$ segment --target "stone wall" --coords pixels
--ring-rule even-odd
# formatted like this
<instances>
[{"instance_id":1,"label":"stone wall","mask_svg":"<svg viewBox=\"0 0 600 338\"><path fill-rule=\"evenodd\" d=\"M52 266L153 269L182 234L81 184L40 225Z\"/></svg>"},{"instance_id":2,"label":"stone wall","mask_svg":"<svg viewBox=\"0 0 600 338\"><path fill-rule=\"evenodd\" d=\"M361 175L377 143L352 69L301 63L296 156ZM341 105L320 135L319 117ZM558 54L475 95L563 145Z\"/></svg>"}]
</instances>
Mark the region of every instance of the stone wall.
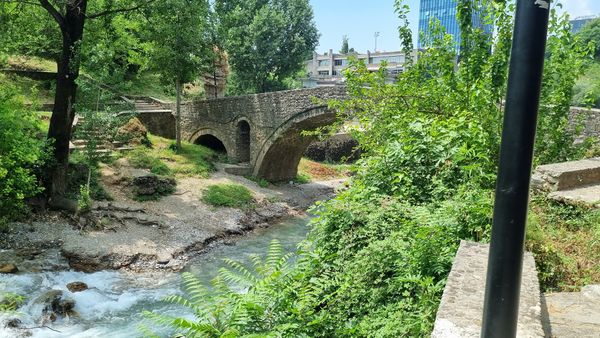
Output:
<instances>
[{"instance_id":1,"label":"stone wall","mask_svg":"<svg viewBox=\"0 0 600 338\"><path fill-rule=\"evenodd\" d=\"M349 163L356 161L360 156L361 151L357 148L359 143L349 134L337 134L323 141L312 142L307 149L304 155L311 160L322 162L329 161L337 163L344 161L344 162Z\"/></svg>"},{"instance_id":2,"label":"stone wall","mask_svg":"<svg viewBox=\"0 0 600 338\"><path fill-rule=\"evenodd\" d=\"M175 139L175 118L173 114L169 111L165 111L163 112L141 112L136 116L140 121L148 130L151 134L171 139Z\"/></svg>"},{"instance_id":3,"label":"stone wall","mask_svg":"<svg viewBox=\"0 0 600 338\"><path fill-rule=\"evenodd\" d=\"M477 243L462 241L452 266L436 317L432 338L479 338L481 330L489 248L488 244ZM542 307L538 279L534 259L531 253L525 252L523 264L523 271L520 294L519 316L517 327L517 337L525 338L546 337L542 323Z\"/></svg>"},{"instance_id":4,"label":"stone wall","mask_svg":"<svg viewBox=\"0 0 600 338\"><path fill-rule=\"evenodd\" d=\"M579 107L571 107L571 123L575 123L577 121L583 121L584 128L582 137L591 137L596 139L600 142L600 109L591 109Z\"/></svg>"}]
</instances>

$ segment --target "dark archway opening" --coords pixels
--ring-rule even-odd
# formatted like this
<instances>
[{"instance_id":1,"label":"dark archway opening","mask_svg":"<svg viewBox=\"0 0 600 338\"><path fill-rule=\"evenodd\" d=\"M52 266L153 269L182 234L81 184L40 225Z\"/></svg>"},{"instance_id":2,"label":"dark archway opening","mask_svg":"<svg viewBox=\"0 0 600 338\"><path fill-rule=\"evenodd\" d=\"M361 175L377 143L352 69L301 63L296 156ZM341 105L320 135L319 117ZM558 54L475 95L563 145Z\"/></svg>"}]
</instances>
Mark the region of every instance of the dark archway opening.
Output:
<instances>
[{"instance_id":1,"label":"dark archway opening","mask_svg":"<svg viewBox=\"0 0 600 338\"><path fill-rule=\"evenodd\" d=\"M220 140L216 137L212 135L208 134L200 136L196 139L195 144L204 146L213 150L219 153L227 153L227 151L222 141Z\"/></svg>"},{"instance_id":2,"label":"dark archway opening","mask_svg":"<svg viewBox=\"0 0 600 338\"><path fill-rule=\"evenodd\" d=\"M239 121L237 129L236 146L238 162L250 162L250 125L245 121Z\"/></svg>"}]
</instances>

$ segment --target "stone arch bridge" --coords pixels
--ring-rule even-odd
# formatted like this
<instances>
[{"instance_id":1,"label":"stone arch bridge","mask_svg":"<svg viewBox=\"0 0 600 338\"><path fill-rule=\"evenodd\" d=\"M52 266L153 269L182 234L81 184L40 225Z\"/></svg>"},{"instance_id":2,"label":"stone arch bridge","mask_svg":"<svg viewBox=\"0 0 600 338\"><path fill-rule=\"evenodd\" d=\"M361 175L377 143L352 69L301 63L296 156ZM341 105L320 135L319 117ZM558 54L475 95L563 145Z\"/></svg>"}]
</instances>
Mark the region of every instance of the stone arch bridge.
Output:
<instances>
[{"instance_id":1,"label":"stone arch bridge","mask_svg":"<svg viewBox=\"0 0 600 338\"><path fill-rule=\"evenodd\" d=\"M182 106L182 138L196 144L201 144L219 150L225 151L230 161L234 163L240 163L252 175L272 181L290 180L296 177L298 164L308 145L314 141L314 137L300 135L302 131L315 129L333 123L335 119L335 112L329 110L322 101L332 99L345 99L347 95L345 87L322 87L310 89L301 89L189 102Z\"/></svg>"}]
</instances>

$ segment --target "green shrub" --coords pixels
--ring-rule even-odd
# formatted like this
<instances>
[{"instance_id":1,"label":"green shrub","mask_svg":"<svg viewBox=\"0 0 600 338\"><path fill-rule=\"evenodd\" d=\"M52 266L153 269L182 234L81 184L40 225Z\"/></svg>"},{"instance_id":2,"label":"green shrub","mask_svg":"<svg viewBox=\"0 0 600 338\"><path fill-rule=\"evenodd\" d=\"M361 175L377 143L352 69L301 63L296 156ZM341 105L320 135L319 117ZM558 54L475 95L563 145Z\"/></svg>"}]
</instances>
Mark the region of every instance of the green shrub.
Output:
<instances>
[{"instance_id":1,"label":"green shrub","mask_svg":"<svg viewBox=\"0 0 600 338\"><path fill-rule=\"evenodd\" d=\"M243 185L235 184L215 184L207 187L203 194L202 200L209 205L221 207L232 207L237 208L249 206L254 201L253 196L251 191Z\"/></svg>"},{"instance_id":2,"label":"green shrub","mask_svg":"<svg viewBox=\"0 0 600 338\"><path fill-rule=\"evenodd\" d=\"M70 156L69 162L68 185L67 196L75 200L79 200L81 191L80 189L82 185L88 186L88 174L89 176L89 194L92 200L102 201L106 200L109 201L113 199L112 197L101 184L99 170L97 167L89 167L88 161L85 159L83 154L79 153L75 153Z\"/></svg>"},{"instance_id":3,"label":"green shrub","mask_svg":"<svg viewBox=\"0 0 600 338\"><path fill-rule=\"evenodd\" d=\"M305 184L310 182L311 180L311 178L308 174L304 173L299 173L294 181L295 183L300 184Z\"/></svg>"},{"instance_id":4,"label":"green shrub","mask_svg":"<svg viewBox=\"0 0 600 338\"><path fill-rule=\"evenodd\" d=\"M77 199L78 205L78 211L80 214L84 214L90 212L92 208L92 200L90 194L90 189L85 185L81 185L80 188L80 192L78 200Z\"/></svg>"},{"instance_id":5,"label":"green shrub","mask_svg":"<svg viewBox=\"0 0 600 338\"><path fill-rule=\"evenodd\" d=\"M38 138L37 120L33 113L24 107L23 100L16 93L15 89L9 85L3 85L0 77L0 218L12 219L23 214L26 209L25 200L41 192L43 188L39 185L36 173L40 173L47 154L45 150L45 142Z\"/></svg>"}]
</instances>

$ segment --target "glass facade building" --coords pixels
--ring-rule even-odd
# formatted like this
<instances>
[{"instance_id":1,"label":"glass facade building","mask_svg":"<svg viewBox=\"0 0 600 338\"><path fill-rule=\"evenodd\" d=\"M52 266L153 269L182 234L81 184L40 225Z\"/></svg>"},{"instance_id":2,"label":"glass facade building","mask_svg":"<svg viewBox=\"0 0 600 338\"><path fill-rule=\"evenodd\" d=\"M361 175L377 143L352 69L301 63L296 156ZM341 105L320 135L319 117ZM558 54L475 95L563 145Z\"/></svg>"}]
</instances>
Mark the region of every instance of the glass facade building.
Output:
<instances>
[{"instance_id":1,"label":"glass facade building","mask_svg":"<svg viewBox=\"0 0 600 338\"><path fill-rule=\"evenodd\" d=\"M574 34L579 32L586 24L596 19L600 18L600 16L588 16L584 17L579 17L574 19L570 21L572 28L571 32Z\"/></svg>"},{"instance_id":2,"label":"glass facade building","mask_svg":"<svg viewBox=\"0 0 600 338\"><path fill-rule=\"evenodd\" d=\"M457 0L420 0L419 25L419 33L418 48L424 48L428 47L426 41L423 41L423 34L426 38L430 33L430 21L433 19L438 19L447 33L453 36L457 52L459 51L460 43L460 28L456 17L457 11ZM474 12L472 19L473 26L482 28L487 34L492 34L492 26L484 24L483 15L480 13Z\"/></svg>"}]
</instances>

